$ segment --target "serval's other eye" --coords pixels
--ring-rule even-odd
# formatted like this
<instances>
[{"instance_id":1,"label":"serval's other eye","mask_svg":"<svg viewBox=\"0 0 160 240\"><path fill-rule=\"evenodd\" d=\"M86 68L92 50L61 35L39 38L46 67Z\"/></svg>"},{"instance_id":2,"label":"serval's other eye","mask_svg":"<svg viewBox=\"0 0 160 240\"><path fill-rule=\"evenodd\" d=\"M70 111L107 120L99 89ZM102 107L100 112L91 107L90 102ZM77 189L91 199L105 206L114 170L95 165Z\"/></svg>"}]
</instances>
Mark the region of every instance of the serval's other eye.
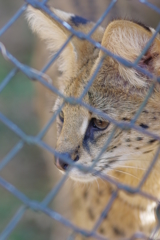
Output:
<instances>
[{"instance_id":1,"label":"serval's other eye","mask_svg":"<svg viewBox=\"0 0 160 240\"><path fill-rule=\"evenodd\" d=\"M59 115L59 117L62 123L63 121L64 123L64 114L62 110Z\"/></svg>"},{"instance_id":2,"label":"serval's other eye","mask_svg":"<svg viewBox=\"0 0 160 240\"><path fill-rule=\"evenodd\" d=\"M94 129L100 130L104 130L109 126L109 122L108 121L104 121L94 118L93 121L93 125Z\"/></svg>"}]
</instances>

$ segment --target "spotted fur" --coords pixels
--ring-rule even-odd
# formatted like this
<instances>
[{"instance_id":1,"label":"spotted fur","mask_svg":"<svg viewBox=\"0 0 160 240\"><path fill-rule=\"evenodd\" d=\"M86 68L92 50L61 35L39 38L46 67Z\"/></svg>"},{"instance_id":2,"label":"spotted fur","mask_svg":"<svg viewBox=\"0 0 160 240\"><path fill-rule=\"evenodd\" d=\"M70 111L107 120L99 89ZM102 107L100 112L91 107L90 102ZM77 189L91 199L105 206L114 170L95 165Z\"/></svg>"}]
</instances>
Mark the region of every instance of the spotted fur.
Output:
<instances>
[{"instance_id":1,"label":"spotted fur","mask_svg":"<svg viewBox=\"0 0 160 240\"><path fill-rule=\"evenodd\" d=\"M109 175L116 179L122 183L135 187L140 181L146 170L149 166L159 146L159 141L132 129L124 131L118 127L110 144L101 156L92 173L84 173L76 168L71 168L70 177L76 181L89 182L91 186L87 193L86 188L76 187L73 192L74 205L73 203L74 218L78 226L89 229L93 227L110 198L115 188L108 183L96 178L96 173L100 172L105 175ZM136 112L143 101L150 87L155 80L139 72L135 69L126 67L109 56L106 56L98 73L91 87L82 100L87 104L106 113L112 118L118 121L128 122L134 117ZM81 106L65 103L62 111L63 115L57 118L58 136L56 150L68 156L74 161L82 164L85 166L90 166L103 147L114 127L113 124L108 122L105 129L97 129L94 123L96 119L106 123L105 119ZM156 204L137 195L128 194L122 191L119 191L110 211L104 218L99 229L99 233L111 239L120 239L124 237L129 237L137 231L141 231L149 236L156 223L156 219L154 215L154 208ZM61 55L60 58L59 66L62 73L59 80L59 85L60 91L69 97L71 96L76 98L80 97L84 90L86 85L93 74L104 55L104 53L89 42L73 37ZM153 34L154 30L138 23L126 20L114 20L104 30L100 25L92 35L92 38L113 53L132 62L137 58ZM46 40L51 52L56 52L63 44L71 33L68 30L42 12L29 7L28 10L28 18L32 29L38 33L40 37ZM160 135L160 85L156 83L153 95L149 100L145 108L140 115L136 123L142 130L144 129ZM155 76L160 76L160 39L158 35L147 52L142 58L138 64L143 68L149 71ZM64 21L68 22L74 29L87 33L93 28L94 23L79 17L58 10L52 9L55 14ZM160 157L142 188L145 191L160 199ZM61 170L65 170L69 166L60 159L55 162ZM57 110L63 102L63 99L58 98L55 105L54 110ZM84 239L81 235L79 239Z\"/></svg>"}]
</instances>

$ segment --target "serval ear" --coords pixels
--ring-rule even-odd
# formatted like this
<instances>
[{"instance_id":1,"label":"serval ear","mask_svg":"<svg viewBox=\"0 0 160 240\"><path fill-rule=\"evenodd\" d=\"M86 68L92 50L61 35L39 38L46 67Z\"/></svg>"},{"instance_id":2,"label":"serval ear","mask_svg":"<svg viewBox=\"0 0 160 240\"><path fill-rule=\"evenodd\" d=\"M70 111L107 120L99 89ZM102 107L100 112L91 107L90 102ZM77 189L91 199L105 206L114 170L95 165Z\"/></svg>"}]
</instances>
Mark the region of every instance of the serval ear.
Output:
<instances>
[{"instance_id":1,"label":"serval ear","mask_svg":"<svg viewBox=\"0 0 160 240\"><path fill-rule=\"evenodd\" d=\"M40 10L35 9L29 6L27 10L27 17L30 25L33 31L37 33L40 37L46 41L48 47L51 52L57 52L62 46L71 34L71 32L66 29L63 25L59 23L44 12ZM60 55L59 69L61 71L65 74L66 78L74 77L78 69L76 68L81 68L81 65L84 65L85 59L90 54L94 51L85 43L88 41L81 40L74 36L66 47ZM71 26L75 29L84 33L88 33L94 25L94 23L87 20L81 17L52 8L49 9L63 21L67 22ZM103 28L99 27L93 35L92 37L96 36L96 32L100 31L98 35L97 41L101 40L104 32Z\"/></svg>"},{"instance_id":2,"label":"serval ear","mask_svg":"<svg viewBox=\"0 0 160 240\"><path fill-rule=\"evenodd\" d=\"M27 18L31 27L32 30L37 33L40 38L46 41L47 45L48 48L51 53L51 54L56 52L60 49L67 39L71 33L65 29L62 25L57 22L43 11L35 9L34 8L29 6L27 10ZM71 66L74 69L77 56L76 57L76 52L73 44L70 42L61 54L60 59L59 70L63 72L66 72L67 75L69 75L71 71ZM68 21L73 15L58 10L52 9L53 13L54 13L64 21Z\"/></svg>"},{"instance_id":3,"label":"serval ear","mask_svg":"<svg viewBox=\"0 0 160 240\"><path fill-rule=\"evenodd\" d=\"M152 36L154 30L145 26L141 24L126 20L115 20L109 24L105 31L102 41L102 45L107 49L113 53L122 57L132 62L139 56L149 40ZM139 63L139 66L149 71L158 77L160 74L160 39L158 35L147 52L142 58ZM151 82L148 77L132 68L128 68L110 58L109 58L111 63L115 64L116 68L118 71L118 75L127 82L129 81L129 83L136 87L147 87ZM100 51L100 57L104 54Z\"/></svg>"}]
</instances>

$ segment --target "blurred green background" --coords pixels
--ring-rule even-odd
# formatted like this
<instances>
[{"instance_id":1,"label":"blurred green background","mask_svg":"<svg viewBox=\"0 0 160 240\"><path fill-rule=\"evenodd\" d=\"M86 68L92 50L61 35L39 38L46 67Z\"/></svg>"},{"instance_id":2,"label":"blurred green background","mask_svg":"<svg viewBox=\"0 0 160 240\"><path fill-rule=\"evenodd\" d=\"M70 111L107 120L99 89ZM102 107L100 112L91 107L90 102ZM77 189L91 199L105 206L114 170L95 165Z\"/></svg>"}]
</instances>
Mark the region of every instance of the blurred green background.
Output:
<instances>
[{"instance_id":1,"label":"blurred green background","mask_svg":"<svg viewBox=\"0 0 160 240\"><path fill-rule=\"evenodd\" d=\"M30 198L35 200L42 201L43 199L55 184L56 184L58 177L52 178L52 166L54 169L53 156L48 155L38 147L26 144L23 148L1 172L0 170L0 176L4 178L15 186ZM30 80L22 73L18 72L0 94L0 111L7 117L20 127L26 134L35 136L40 130L44 124L38 112L36 103L37 89L37 83ZM32 34L29 29L23 14L4 34L0 40L11 53L21 62L30 66L36 66L37 69L41 69L44 64L46 57L46 53L45 46L34 39ZM59 226L58 235L55 235L53 231L57 231L55 222L48 217L41 213L37 213L27 210L23 218L8 238L10 240L25 240L32 239L44 240L53 239L68 239L59 233L63 232ZM121 17L127 17L141 21L150 26L156 27L160 19L160 16L152 10L144 6L137 1L125 0L120 0L112 10L103 23L105 27L107 22L114 18ZM95 21L99 18L110 1L102 0L71 0L59 1L53 0L48 2L53 6L62 10L78 14ZM0 186L0 233L3 231L22 203ZM20 139L0 121L0 160L1 162L8 152L17 144ZM24 0L0 0L0 30L24 3ZM13 65L0 54L0 84L9 72L13 69ZM52 117L49 113L50 108L53 104L55 100L51 100L46 108L49 116ZM153 0L152 3L160 7L160 1ZM53 131L52 139L55 143L55 135ZM64 207L60 206L62 213ZM64 204L61 198L60 203ZM42 104L47 104L47 101ZM63 214L67 216L68 213ZM53 203L52 207L55 207Z\"/></svg>"},{"instance_id":2,"label":"blurred green background","mask_svg":"<svg viewBox=\"0 0 160 240\"><path fill-rule=\"evenodd\" d=\"M41 200L49 190L47 187L47 172L43 158L40 150L33 146L25 146L13 159L1 172L1 176L14 185L32 199ZM10 82L0 95L0 111L28 134L37 134L39 129L39 122L33 106L34 88L30 80L28 80L26 76L19 72ZM21 204L16 198L0 187L0 233L2 231L18 209ZM40 233L41 228L37 228L35 221L26 224L26 219L24 218L8 239L35 239L38 231L38 239L47 239L48 233L50 232L42 230ZM0 159L2 160L5 156L16 144L20 139L0 121ZM0 56L0 83L11 69L11 66ZM28 56L26 58L26 63L30 61L31 52L28 52Z\"/></svg>"},{"instance_id":3,"label":"blurred green background","mask_svg":"<svg viewBox=\"0 0 160 240\"><path fill-rule=\"evenodd\" d=\"M37 146L25 146L0 173L0 175L29 197L36 200L41 201L49 191L49 178L47 168L41 151ZM34 104L34 100L35 92L34 85L23 73L18 72L0 94L0 112L2 113L16 124L26 133L30 135L36 135L40 128L40 123ZM4 34L1 38L1 40L9 51L20 61L28 65L30 65L33 54L33 37L28 27L23 14ZM51 222L49 218L40 213L38 219L36 213L27 210L23 218L8 239L14 240L27 239L49 239L51 228L50 226ZM3 231L16 212L22 204L22 203L0 186L0 233ZM0 161L4 158L9 151L17 144L20 139L0 121ZM8 1L0 1L0 28L2 28L24 2L22 1ZM0 53L0 84L13 68L13 66L10 62L5 60Z\"/></svg>"}]
</instances>

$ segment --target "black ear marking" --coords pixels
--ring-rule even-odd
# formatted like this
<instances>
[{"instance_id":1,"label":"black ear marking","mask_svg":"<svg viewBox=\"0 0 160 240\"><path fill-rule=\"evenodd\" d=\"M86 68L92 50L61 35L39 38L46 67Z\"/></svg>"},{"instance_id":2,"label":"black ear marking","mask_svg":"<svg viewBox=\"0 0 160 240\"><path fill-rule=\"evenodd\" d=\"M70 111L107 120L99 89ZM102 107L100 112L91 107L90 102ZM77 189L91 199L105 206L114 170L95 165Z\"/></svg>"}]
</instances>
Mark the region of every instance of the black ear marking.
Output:
<instances>
[{"instance_id":1,"label":"black ear marking","mask_svg":"<svg viewBox=\"0 0 160 240\"><path fill-rule=\"evenodd\" d=\"M125 236L125 233L123 231L116 227L113 227L113 232L114 230L115 235L120 236Z\"/></svg>"},{"instance_id":2,"label":"black ear marking","mask_svg":"<svg viewBox=\"0 0 160 240\"><path fill-rule=\"evenodd\" d=\"M139 21L135 21L135 19L133 22L139 25L145 29L149 32L151 32L150 28L143 23Z\"/></svg>"},{"instance_id":3,"label":"black ear marking","mask_svg":"<svg viewBox=\"0 0 160 240\"><path fill-rule=\"evenodd\" d=\"M148 67L151 63L153 59L153 55L152 57L150 53L147 53L144 57L143 55L142 61L142 65L148 65Z\"/></svg>"},{"instance_id":4,"label":"black ear marking","mask_svg":"<svg viewBox=\"0 0 160 240\"><path fill-rule=\"evenodd\" d=\"M78 16L74 15L76 16L72 16L71 19L72 23L76 26L78 27L80 23L81 24L86 24L90 21L82 17Z\"/></svg>"},{"instance_id":5,"label":"black ear marking","mask_svg":"<svg viewBox=\"0 0 160 240\"><path fill-rule=\"evenodd\" d=\"M143 62L145 65L149 65L153 58L151 57L153 56L149 56L145 58L144 58Z\"/></svg>"}]
</instances>

